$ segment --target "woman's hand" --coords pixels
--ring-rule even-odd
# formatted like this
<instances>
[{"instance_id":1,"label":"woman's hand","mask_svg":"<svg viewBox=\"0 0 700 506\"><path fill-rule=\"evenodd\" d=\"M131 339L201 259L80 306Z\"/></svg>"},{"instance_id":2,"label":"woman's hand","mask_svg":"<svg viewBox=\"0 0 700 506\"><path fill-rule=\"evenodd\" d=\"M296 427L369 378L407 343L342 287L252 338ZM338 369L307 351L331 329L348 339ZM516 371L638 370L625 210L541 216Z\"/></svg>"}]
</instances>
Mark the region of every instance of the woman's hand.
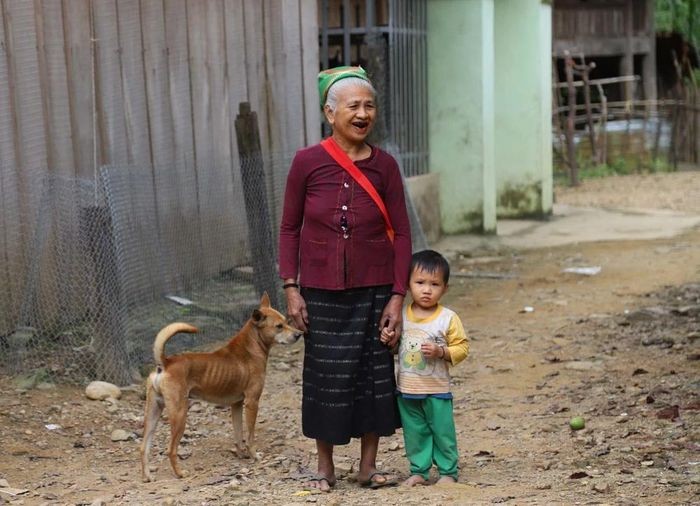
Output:
<instances>
[{"instance_id":1,"label":"woman's hand","mask_svg":"<svg viewBox=\"0 0 700 506\"><path fill-rule=\"evenodd\" d=\"M304 333L308 333L308 315L305 300L301 295L299 289L295 287L291 287L284 290L287 301L287 313L296 328Z\"/></svg>"},{"instance_id":2,"label":"woman's hand","mask_svg":"<svg viewBox=\"0 0 700 506\"><path fill-rule=\"evenodd\" d=\"M384 309L380 321L380 338L381 342L390 348L394 347L398 341L401 334L402 326L402 309L404 297L398 294L393 294Z\"/></svg>"}]
</instances>

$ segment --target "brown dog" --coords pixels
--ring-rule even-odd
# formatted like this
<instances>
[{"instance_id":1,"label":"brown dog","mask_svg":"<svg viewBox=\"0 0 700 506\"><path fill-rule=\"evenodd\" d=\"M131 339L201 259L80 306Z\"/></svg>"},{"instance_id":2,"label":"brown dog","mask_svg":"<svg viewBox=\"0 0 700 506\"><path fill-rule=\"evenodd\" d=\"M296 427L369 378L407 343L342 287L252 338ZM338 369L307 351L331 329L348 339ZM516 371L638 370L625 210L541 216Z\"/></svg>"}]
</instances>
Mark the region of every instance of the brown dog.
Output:
<instances>
[{"instance_id":1,"label":"brown dog","mask_svg":"<svg viewBox=\"0 0 700 506\"><path fill-rule=\"evenodd\" d=\"M255 458L254 432L259 400L263 390L267 360L271 346L276 342L290 345L301 336L302 332L289 325L286 318L272 307L266 292L261 299L260 308L253 311L252 315L237 335L233 337L227 345L211 353L185 353L168 357L163 355L165 343L178 332L197 332L197 328L185 323L173 323L163 328L158 334L154 343L154 356L157 368L148 378L143 440L141 447L142 474L144 481L151 481L152 477L148 465L148 456L157 422L164 408L167 408L171 432L168 454L173 471L178 478L184 476L178 466L177 448L184 432L188 408L188 397L199 398L215 404L231 406L235 449L239 456ZM245 404L248 445L244 446L242 430L242 413Z\"/></svg>"}]
</instances>

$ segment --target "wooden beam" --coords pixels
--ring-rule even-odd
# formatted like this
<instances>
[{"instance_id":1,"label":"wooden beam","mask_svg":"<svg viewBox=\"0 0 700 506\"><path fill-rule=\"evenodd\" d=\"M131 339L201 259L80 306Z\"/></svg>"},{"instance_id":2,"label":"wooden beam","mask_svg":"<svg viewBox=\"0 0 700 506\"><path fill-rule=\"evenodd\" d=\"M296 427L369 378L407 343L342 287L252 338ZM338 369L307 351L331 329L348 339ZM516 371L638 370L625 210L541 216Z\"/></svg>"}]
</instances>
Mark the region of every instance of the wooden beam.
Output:
<instances>
[{"instance_id":1,"label":"wooden beam","mask_svg":"<svg viewBox=\"0 0 700 506\"><path fill-rule=\"evenodd\" d=\"M634 75L630 75L628 76L622 76L610 78L592 79L588 81L591 86L598 85L614 84L639 81L641 77ZM564 88L568 87L568 83L562 82L564 83L558 83L553 86L556 88ZM573 85L576 87L584 86L586 82L582 81L573 81Z\"/></svg>"},{"instance_id":2,"label":"wooden beam","mask_svg":"<svg viewBox=\"0 0 700 506\"><path fill-rule=\"evenodd\" d=\"M649 36L633 36L629 39L626 37L604 37L596 38L584 37L569 39L560 38L553 41L552 51L556 57L563 58L566 50L575 55L582 53L588 57L613 56L620 56L624 54L628 47L628 43L631 44L631 51L635 54L647 54L653 51L655 47L653 38Z\"/></svg>"}]
</instances>

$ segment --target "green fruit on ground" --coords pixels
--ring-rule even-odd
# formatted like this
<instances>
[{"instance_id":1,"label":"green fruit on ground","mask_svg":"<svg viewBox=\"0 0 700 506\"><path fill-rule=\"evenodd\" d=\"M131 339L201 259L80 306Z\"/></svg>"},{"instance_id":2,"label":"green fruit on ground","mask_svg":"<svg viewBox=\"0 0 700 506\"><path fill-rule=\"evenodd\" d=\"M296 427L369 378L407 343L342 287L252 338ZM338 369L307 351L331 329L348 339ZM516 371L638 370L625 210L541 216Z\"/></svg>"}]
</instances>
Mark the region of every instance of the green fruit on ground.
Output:
<instances>
[{"instance_id":1,"label":"green fruit on ground","mask_svg":"<svg viewBox=\"0 0 700 506\"><path fill-rule=\"evenodd\" d=\"M576 430L580 430L584 428L585 426L585 422L583 418L584 417L576 416L571 419L569 423L571 429Z\"/></svg>"}]
</instances>

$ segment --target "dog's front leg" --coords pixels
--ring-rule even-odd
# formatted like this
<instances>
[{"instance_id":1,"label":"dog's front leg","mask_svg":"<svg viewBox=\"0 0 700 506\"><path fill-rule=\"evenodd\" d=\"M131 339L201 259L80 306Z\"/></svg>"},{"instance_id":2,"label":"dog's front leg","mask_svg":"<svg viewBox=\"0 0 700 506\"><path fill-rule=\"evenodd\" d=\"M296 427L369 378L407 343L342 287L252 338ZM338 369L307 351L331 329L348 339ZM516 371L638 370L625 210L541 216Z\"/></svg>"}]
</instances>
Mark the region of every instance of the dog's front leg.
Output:
<instances>
[{"instance_id":1,"label":"dog's front leg","mask_svg":"<svg viewBox=\"0 0 700 506\"><path fill-rule=\"evenodd\" d=\"M243 436L242 416L243 410L243 400L241 399L240 401L236 402L231 405L231 414L233 429L234 451L238 457L244 458L248 457L246 448L244 447Z\"/></svg>"},{"instance_id":2,"label":"dog's front leg","mask_svg":"<svg viewBox=\"0 0 700 506\"><path fill-rule=\"evenodd\" d=\"M246 397L245 406L245 414L247 430L247 449L250 457L254 460L256 459L255 443L255 427L259 404L259 397Z\"/></svg>"}]
</instances>

